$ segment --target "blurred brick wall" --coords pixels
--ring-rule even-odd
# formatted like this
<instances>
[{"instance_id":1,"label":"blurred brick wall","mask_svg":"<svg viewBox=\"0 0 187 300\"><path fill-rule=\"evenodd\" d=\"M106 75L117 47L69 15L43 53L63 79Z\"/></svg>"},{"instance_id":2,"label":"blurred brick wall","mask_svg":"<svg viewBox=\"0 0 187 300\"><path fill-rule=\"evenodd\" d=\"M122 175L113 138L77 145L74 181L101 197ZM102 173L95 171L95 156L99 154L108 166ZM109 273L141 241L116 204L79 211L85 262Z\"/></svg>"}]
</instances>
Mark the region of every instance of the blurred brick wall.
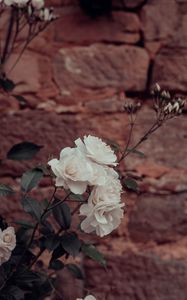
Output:
<instances>
[{"instance_id":1,"label":"blurred brick wall","mask_svg":"<svg viewBox=\"0 0 187 300\"><path fill-rule=\"evenodd\" d=\"M128 135L128 118L123 111L124 100L120 95L123 90L128 98L135 98L146 94L153 82L159 82L162 86L180 94L186 94L187 87L187 0L114 0L111 14L93 18L85 14L80 8L76 0L47 1L53 5L60 18L33 42L10 76L17 84L15 92L26 97L28 103L21 109L18 102L12 97L0 96L0 129L1 143L0 154L3 159L7 150L15 143L26 140L45 145L35 162L40 161L45 162L52 155L57 155L62 147L71 146L74 139L84 134L93 134L116 141L123 145ZM126 212L123 223L117 231L99 242L108 260L108 273L97 265L89 261L84 262L87 278L85 287L104 300L186 300L187 290L186 282L187 278L187 183L186 118L185 114L180 118L173 120L142 146L141 150L146 153L146 158L127 158L125 169L141 177L140 185L141 195L125 194ZM14 162L2 161L0 170L1 182L9 182L17 186L22 172L29 167L30 163L22 164ZM138 124L132 140L136 141L151 123L152 118L149 101L145 101L138 117ZM10 198L2 200L0 213L5 215L11 220L20 214L19 201ZM50 192L45 182L42 187L42 194L47 196Z\"/></svg>"}]
</instances>

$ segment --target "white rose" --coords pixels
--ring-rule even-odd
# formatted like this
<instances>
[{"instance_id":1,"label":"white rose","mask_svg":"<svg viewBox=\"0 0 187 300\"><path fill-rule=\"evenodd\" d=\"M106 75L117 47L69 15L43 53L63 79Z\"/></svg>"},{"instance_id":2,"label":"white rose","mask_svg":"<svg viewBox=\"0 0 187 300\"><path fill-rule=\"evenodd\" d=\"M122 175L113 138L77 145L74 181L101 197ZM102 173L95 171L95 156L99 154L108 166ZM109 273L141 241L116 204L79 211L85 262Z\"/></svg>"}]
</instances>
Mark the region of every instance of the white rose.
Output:
<instances>
[{"instance_id":1,"label":"white rose","mask_svg":"<svg viewBox=\"0 0 187 300\"><path fill-rule=\"evenodd\" d=\"M102 165L112 165L116 166L117 164L116 159L117 161L117 158L114 152L109 145L108 145L100 139L99 138L94 136L88 135L89 136L84 136L84 144L83 142L80 138L75 141L76 146L80 149L79 150L83 152L87 157L93 161L98 163Z\"/></svg>"},{"instance_id":2,"label":"white rose","mask_svg":"<svg viewBox=\"0 0 187 300\"><path fill-rule=\"evenodd\" d=\"M34 8L39 10L40 9L43 7L44 7L44 0L32 0L31 3Z\"/></svg>"},{"instance_id":3,"label":"white rose","mask_svg":"<svg viewBox=\"0 0 187 300\"><path fill-rule=\"evenodd\" d=\"M49 22L56 19L58 17L53 13L53 9L52 8L48 9L50 8L43 8L40 10L39 17L41 21L44 21Z\"/></svg>"},{"instance_id":4,"label":"white rose","mask_svg":"<svg viewBox=\"0 0 187 300\"><path fill-rule=\"evenodd\" d=\"M30 0L14 0L13 3L14 4L20 7L22 7L26 6L29 1Z\"/></svg>"},{"instance_id":5,"label":"white rose","mask_svg":"<svg viewBox=\"0 0 187 300\"><path fill-rule=\"evenodd\" d=\"M96 300L96 298L94 296L90 295L86 296L84 299L82 298L77 298L76 300Z\"/></svg>"},{"instance_id":6,"label":"white rose","mask_svg":"<svg viewBox=\"0 0 187 300\"><path fill-rule=\"evenodd\" d=\"M80 151L76 148L71 148L67 147L62 150L60 154L60 160L56 159L53 159L47 163L51 166L52 170L56 176L56 186L62 186L65 188L69 188L73 193L77 194L81 194L85 192L89 181L91 182L93 177L93 169L90 163L89 162Z\"/></svg>"},{"instance_id":7,"label":"white rose","mask_svg":"<svg viewBox=\"0 0 187 300\"><path fill-rule=\"evenodd\" d=\"M87 203L82 205L80 208L80 215L87 217L81 222L81 228L84 232L89 233L96 231L97 235L102 237L108 234L118 227L121 222L121 218L123 217L123 208L124 204L120 202L121 200L121 185L119 180L111 177L107 182L106 186L95 186L92 191L89 198Z\"/></svg>"},{"instance_id":8,"label":"white rose","mask_svg":"<svg viewBox=\"0 0 187 300\"><path fill-rule=\"evenodd\" d=\"M12 252L10 250L6 249L0 247L0 266L4 263L8 261L10 259L11 255Z\"/></svg>"},{"instance_id":9,"label":"white rose","mask_svg":"<svg viewBox=\"0 0 187 300\"><path fill-rule=\"evenodd\" d=\"M105 185L106 183L107 177L107 173L106 168L105 168L102 166L87 159L87 160L91 166L93 171L93 173L89 181L89 185L93 186L96 185Z\"/></svg>"},{"instance_id":10,"label":"white rose","mask_svg":"<svg viewBox=\"0 0 187 300\"><path fill-rule=\"evenodd\" d=\"M5 262L8 261L11 255L11 253L14 249L16 246L16 238L15 231L13 227L9 227L2 231L0 228L0 265Z\"/></svg>"},{"instance_id":11,"label":"white rose","mask_svg":"<svg viewBox=\"0 0 187 300\"><path fill-rule=\"evenodd\" d=\"M14 2L14 0L4 0L4 4L8 6L11 6Z\"/></svg>"}]
</instances>

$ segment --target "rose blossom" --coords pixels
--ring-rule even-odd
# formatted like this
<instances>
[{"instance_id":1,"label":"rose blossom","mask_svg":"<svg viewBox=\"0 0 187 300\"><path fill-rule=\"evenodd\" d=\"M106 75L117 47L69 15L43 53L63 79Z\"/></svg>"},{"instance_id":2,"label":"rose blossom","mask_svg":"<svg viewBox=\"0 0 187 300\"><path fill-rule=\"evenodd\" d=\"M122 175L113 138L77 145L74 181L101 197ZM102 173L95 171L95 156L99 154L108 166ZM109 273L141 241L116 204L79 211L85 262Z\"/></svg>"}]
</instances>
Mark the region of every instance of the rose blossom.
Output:
<instances>
[{"instance_id":1,"label":"rose blossom","mask_svg":"<svg viewBox=\"0 0 187 300\"><path fill-rule=\"evenodd\" d=\"M91 182L93 177L93 169L90 163L89 162L80 151L76 148L71 148L67 147L62 150L60 154L60 160L56 159L51 159L48 163L51 167L52 170L56 176L56 186L62 186L67 189L68 187L73 193L77 194L81 194L85 192L89 181Z\"/></svg>"},{"instance_id":2,"label":"rose blossom","mask_svg":"<svg viewBox=\"0 0 187 300\"><path fill-rule=\"evenodd\" d=\"M11 255L11 253L14 249L16 246L16 238L15 231L13 227L9 227L2 231L0 228L0 265L5 262L8 261Z\"/></svg>"},{"instance_id":3,"label":"rose blossom","mask_svg":"<svg viewBox=\"0 0 187 300\"><path fill-rule=\"evenodd\" d=\"M40 9L43 7L44 7L44 0L32 0L31 3L34 8L39 10Z\"/></svg>"},{"instance_id":4,"label":"rose blossom","mask_svg":"<svg viewBox=\"0 0 187 300\"><path fill-rule=\"evenodd\" d=\"M89 136L84 136L84 143L80 138L75 141L75 143L79 150L83 152L87 157L93 161L102 165L112 165L116 166L117 164L116 162L117 158L110 146L108 145L99 138L94 136L88 135Z\"/></svg>"},{"instance_id":5,"label":"rose blossom","mask_svg":"<svg viewBox=\"0 0 187 300\"><path fill-rule=\"evenodd\" d=\"M96 299L93 295L89 295L87 296L83 299L84 298L78 298L75 300L96 300Z\"/></svg>"},{"instance_id":6,"label":"rose blossom","mask_svg":"<svg viewBox=\"0 0 187 300\"><path fill-rule=\"evenodd\" d=\"M123 208L124 204L120 202L121 200L121 185L119 179L115 178L112 176L108 176L107 184L103 186L95 186L92 191L89 197L88 202L80 207L80 215L87 217L81 222L81 228L84 232L89 233L96 231L97 235L102 237L108 234L118 227L120 223L123 216Z\"/></svg>"},{"instance_id":7,"label":"rose blossom","mask_svg":"<svg viewBox=\"0 0 187 300\"><path fill-rule=\"evenodd\" d=\"M4 3L8 6L15 5L21 7L22 7L26 6L29 1L30 0L4 0Z\"/></svg>"}]
</instances>

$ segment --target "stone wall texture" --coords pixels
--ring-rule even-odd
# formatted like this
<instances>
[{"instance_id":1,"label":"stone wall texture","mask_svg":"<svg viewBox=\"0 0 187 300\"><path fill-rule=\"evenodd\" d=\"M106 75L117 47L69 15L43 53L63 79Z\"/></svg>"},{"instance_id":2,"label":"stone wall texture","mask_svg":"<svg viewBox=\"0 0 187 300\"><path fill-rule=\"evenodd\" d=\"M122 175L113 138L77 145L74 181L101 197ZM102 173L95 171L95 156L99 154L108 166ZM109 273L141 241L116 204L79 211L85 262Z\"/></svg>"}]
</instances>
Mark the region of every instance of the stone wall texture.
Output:
<instances>
[{"instance_id":1,"label":"stone wall texture","mask_svg":"<svg viewBox=\"0 0 187 300\"><path fill-rule=\"evenodd\" d=\"M114 140L123 145L128 137L128 116L123 112L124 98L121 93L133 101L140 99L143 104L138 114L137 126L133 136L133 143L147 130L152 121L152 116L148 91L153 83L158 82L162 87L184 96L187 92L187 0L112 0L110 12L92 17L82 9L78 0L50 0L48 5L53 5L59 17L50 27L33 41L10 76L17 84L14 92L25 97L27 103L21 104L13 97L8 95L0 95L0 182L13 184L17 190L21 173L30 166L29 162L21 163L4 160L5 154L13 144L27 140L44 146L34 163L40 161L45 162L50 157L57 155L63 147L72 145L74 139L85 134L94 134L103 138ZM124 195L126 206L126 214L121 226L110 236L97 241L100 249L105 253L108 263L107 270L87 259L82 260L86 278L83 288L79 283L74 295L66 296L66 300L72 300L83 295L84 291L90 291L101 300L187 300L187 167L187 132L186 111L180 118L174 119L142 145L141 149L146 155L144 159L134 155L125 161L125 169L139 178L139 195L129 192ZM10 220L21 214L18 200L10 198L1 200L0 213ZM43 195L48 195L47 183L42 186ZM63 275L59 274L60 286L65 282ZM95 0L86 0L92 4ZM95 1L102 6L102 1ZM16 55L10 59L15 60Z\"/></svg>"}]
</instances>

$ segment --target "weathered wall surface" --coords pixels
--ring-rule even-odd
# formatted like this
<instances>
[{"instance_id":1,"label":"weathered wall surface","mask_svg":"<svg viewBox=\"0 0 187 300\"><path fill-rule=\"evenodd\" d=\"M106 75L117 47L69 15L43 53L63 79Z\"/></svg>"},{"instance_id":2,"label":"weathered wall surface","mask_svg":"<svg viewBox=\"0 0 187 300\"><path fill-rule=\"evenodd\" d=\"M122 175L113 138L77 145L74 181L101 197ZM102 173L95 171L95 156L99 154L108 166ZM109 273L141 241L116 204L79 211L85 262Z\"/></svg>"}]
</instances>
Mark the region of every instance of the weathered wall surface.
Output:
<instances>
[{"instance_id":1,"label":"weathered wall surface","mask_svg":"<svg viewBox=\"0 0 187 300\"><path fill-rule=\"evenodd\" d=\"M113 0L111 13L93 18L85 14L81 9L77 0L53 0L52 2L60 18L32 43L20 62L10 76L17 84L15 92L24 95L28 102L22 108L13 97L0 96L0 132L1 140L0 155L3 160L6 151L15 143L26 140L45 145L38 157L39 161L46 162L49 157L57 155L62 147L71 146L74 139L82 134L93 134L116 141L123 145L128 135L128 117L123 111L124 100L120 95L123 90L127 97L138 97L146 94L153 82L158 81L162 86L180 94L186 94L187 87L187 0ZM186 284L187 274L187 161L186 138L187 126L185 113L181 118L173 120L142 146L141 150L146 154L146 158L138 158L134 156L126 161L125 168L141 178L139 184L141 192L138 196L130 193L125 195L126 213L123 223L115 233L99 242L108 260L108 272L89 261L85 261L86 288L92 290L95 295L107 300L167 300L186 300L187 296ZM13 163L5 160L1 161L0 176L3 183L10 182L16 186L19 181L19 176L30 164ZM135 142L152 122L152 116L149 101L145 101L138 115L138 125L133 138ZM2 201L0 213L11 218L20 213L19 203L10 198ZM47 184L43 188L43 193L48 193Z\"/></svg>"}]
</instances>

